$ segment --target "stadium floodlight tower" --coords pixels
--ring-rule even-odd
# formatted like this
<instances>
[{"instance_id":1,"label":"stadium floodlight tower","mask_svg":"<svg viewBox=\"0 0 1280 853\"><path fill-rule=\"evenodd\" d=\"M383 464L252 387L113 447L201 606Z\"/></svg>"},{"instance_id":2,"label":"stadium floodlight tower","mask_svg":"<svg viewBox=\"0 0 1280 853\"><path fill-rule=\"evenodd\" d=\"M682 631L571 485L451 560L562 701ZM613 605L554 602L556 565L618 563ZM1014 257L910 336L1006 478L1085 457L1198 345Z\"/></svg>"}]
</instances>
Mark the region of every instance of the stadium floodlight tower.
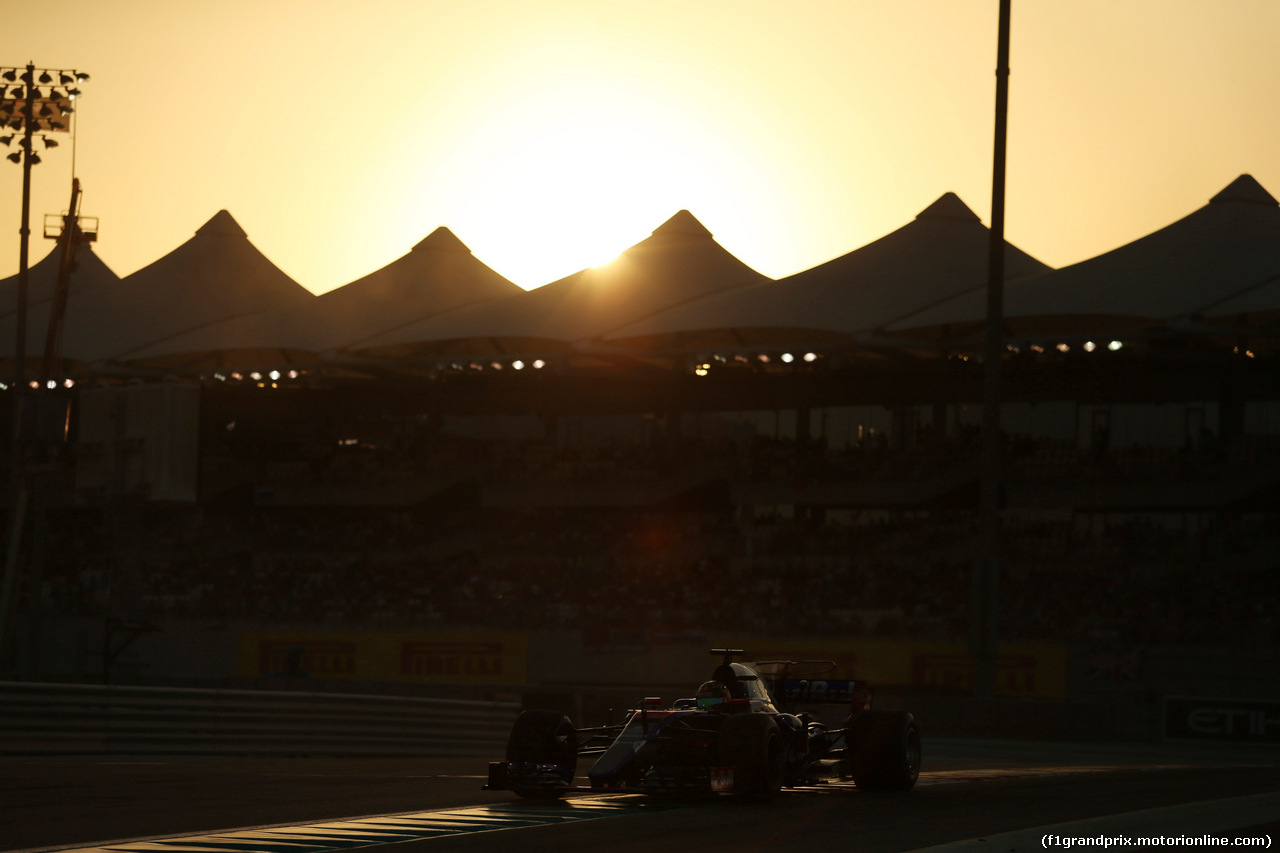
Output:
<instances>
[{"instance_id":1,"label":"stadium floodlight tower","mask_svg":"<svg viewBox=\"0 0 1280 853\"><path fill-rule=\"evenodd\" d=\"M30 63L23 68L0 68L0 119L5 129L13 132L0 137L4 146L11 146L19 132L18 149L7 155L7 159L23 167L22 210L20 232L19 275L16 310L14 385L20 395L25 383L25 349L26 315L29 275L30 213L31 168L42 161L33 144L38 132L45 149L57 147L58 143L49 134L70 132L74 100L81 94L78 85L90 78L88 74L71 69L39 69Z\"/></svg>"},{"instance_id":2,"label":"stadium floodlight tower","mask_svg":"<svg viewBox=\"0 0 1280 853\"><path fill-rule=\"evenodd\" d=\"M23 178L18 288L16 298L14 369L11 389L12 421L12 439L10 472L12 500L3 586L0 590L0 649L6 641L7 618L17 571L26 495L23 483L22 409L27 381L25 366L27 309L29 281L30 205L31 168L42 160L33 147L38 133L45 149L57 147L57 141L48 134L69 133L72 123L73 102L81 93L78 86L90 76L74 69L39 69L29 62L25 67L0 67L0 123L5 133L0 140L8 148L18 139L17 148L5 158L23 167Z\"/></svg>"}]
</instances>

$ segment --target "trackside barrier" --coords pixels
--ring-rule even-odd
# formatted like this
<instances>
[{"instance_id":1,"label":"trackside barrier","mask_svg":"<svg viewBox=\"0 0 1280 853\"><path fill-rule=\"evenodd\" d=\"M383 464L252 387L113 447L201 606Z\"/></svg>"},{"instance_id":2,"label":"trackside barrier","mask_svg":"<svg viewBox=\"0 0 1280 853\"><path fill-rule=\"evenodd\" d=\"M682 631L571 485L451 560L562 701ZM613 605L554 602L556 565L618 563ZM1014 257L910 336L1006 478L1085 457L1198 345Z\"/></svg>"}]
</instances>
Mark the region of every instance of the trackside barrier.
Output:
<instances>
[{"instance_id":1,"label":"trackside barrier","mask_svg":"<svg viewBox=\"0 0 1280 853\"><path fill-rule=\"evenodd\" d=\"M0 755L134 754L428 756L476 756L501 755L518 703L339 694L0 682Z\"/></svg>"}]
</instances>

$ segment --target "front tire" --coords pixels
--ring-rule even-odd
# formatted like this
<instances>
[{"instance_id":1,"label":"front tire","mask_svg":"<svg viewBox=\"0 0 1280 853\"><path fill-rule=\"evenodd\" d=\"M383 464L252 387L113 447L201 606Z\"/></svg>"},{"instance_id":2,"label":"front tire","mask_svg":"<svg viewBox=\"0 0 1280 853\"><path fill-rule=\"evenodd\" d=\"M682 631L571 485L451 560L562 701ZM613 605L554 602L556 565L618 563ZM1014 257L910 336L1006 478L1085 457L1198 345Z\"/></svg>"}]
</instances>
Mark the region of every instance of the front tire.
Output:
<instances>
[{"instance_id":1,"label":"front tire","mask_svg":"<svg viewBox=\"0 0 1280 853\"><path fill-rule=\"evenodd\" d=\"M565 769L567 777L564 784L571 784L576 770L577 756L576 731L569 717L554 711L538 710L526 710L518 716L511 730L506 751L506 762L524 765L555 765ZM553 788L524 786L515 781L511 789L519 796L531 799L555 799L563 796L563 791Z\"/></svg>"},{"instance_id":2,"label":"front tire","mask_svg":"<svg viewBox=\"0 0 1280 853\"><path fill-rule=\"evenodd\" d=\"M906 791L914 787L919 774L922 754L919 730L912 715L907 712L875 709L862 711L851 718L847 725L846 740L850 753L851 774L858 788L869 791Z\"/></svg>"},{"instance_id":3,"label":"front tire","mask_svg":"<svg viewBox=\"0 0 1280 853\"><path fill-rule=\"evenodd\" d=\"M765 714L745 713L727 716L719 730L716 743L716 759L722 766L734 766L734 794L749 802L766 802L774 798L780 790L784 772L782 740L774 720Z\"/></svg>"}]
</instances>

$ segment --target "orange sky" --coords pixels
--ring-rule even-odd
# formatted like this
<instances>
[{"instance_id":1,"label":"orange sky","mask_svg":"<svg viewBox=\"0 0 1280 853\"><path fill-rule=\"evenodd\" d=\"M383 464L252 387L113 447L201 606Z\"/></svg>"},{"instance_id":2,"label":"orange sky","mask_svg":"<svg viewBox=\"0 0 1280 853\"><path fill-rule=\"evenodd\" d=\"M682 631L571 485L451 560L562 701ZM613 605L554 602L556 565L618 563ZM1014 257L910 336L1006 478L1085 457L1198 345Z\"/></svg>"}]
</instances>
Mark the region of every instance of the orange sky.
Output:
<instances>
[{"instance_id":1,"label":"orange sky","mask_svg":"<svg viewBox=\"0 0 1280 853\"><path fill-rule=\"evenodd\" d=\"M321 293L392 262L438 225L447 225L484 261L522 286L534 287L608 258L641 239L676 210L687 207L738 257L769 276L785 276L861 246L904 224L944 191L956 191L985 221L989 218L997 0L795 0L786 4L753 0L469 0L465 3L424 0L122 0L25 5L6 11L3 64L78 69L93 75L79 104L76 170L85 186L84 213L101 217L98 254L123 277L175 248L221 208L229 209L261 251L302 285ZM1123 244L1190 212L1244 171L1280 197L1280 1L1013 0L1007 237L1054 267L1070 264ZM65 141L34 169L32 262L50 250L39 234L43 215L64 209L69 193L72 147ZM21 169L0 159L0 276L18 271Z\"/></svg>"}]
</instances>

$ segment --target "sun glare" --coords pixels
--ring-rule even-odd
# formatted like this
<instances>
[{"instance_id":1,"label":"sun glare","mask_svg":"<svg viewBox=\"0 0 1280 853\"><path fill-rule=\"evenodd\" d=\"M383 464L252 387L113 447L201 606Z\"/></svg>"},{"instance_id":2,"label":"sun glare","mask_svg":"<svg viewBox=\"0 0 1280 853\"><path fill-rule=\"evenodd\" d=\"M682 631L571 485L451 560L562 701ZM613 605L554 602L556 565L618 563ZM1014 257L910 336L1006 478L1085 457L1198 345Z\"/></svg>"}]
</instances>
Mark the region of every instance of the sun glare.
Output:
<instances>
[{"instance_id":1,"label":"sun glare","mask_svg":"<svg viewBox=\"0 0 1280 853\"><path fill-rule=\"evenodd\" d=\"M524 287L535 287L586 267L605 264L683 207L692 207L694 198L732 198L731 162L709 156L716 146L713 127L681 112L681 107L615 81L554 77L520 87L499 104L487 104L484 116L455 141L447 188L438 186L432 192L445 192L456 221L449 223L482 260Z\"/></svg>"}]
</instances>

